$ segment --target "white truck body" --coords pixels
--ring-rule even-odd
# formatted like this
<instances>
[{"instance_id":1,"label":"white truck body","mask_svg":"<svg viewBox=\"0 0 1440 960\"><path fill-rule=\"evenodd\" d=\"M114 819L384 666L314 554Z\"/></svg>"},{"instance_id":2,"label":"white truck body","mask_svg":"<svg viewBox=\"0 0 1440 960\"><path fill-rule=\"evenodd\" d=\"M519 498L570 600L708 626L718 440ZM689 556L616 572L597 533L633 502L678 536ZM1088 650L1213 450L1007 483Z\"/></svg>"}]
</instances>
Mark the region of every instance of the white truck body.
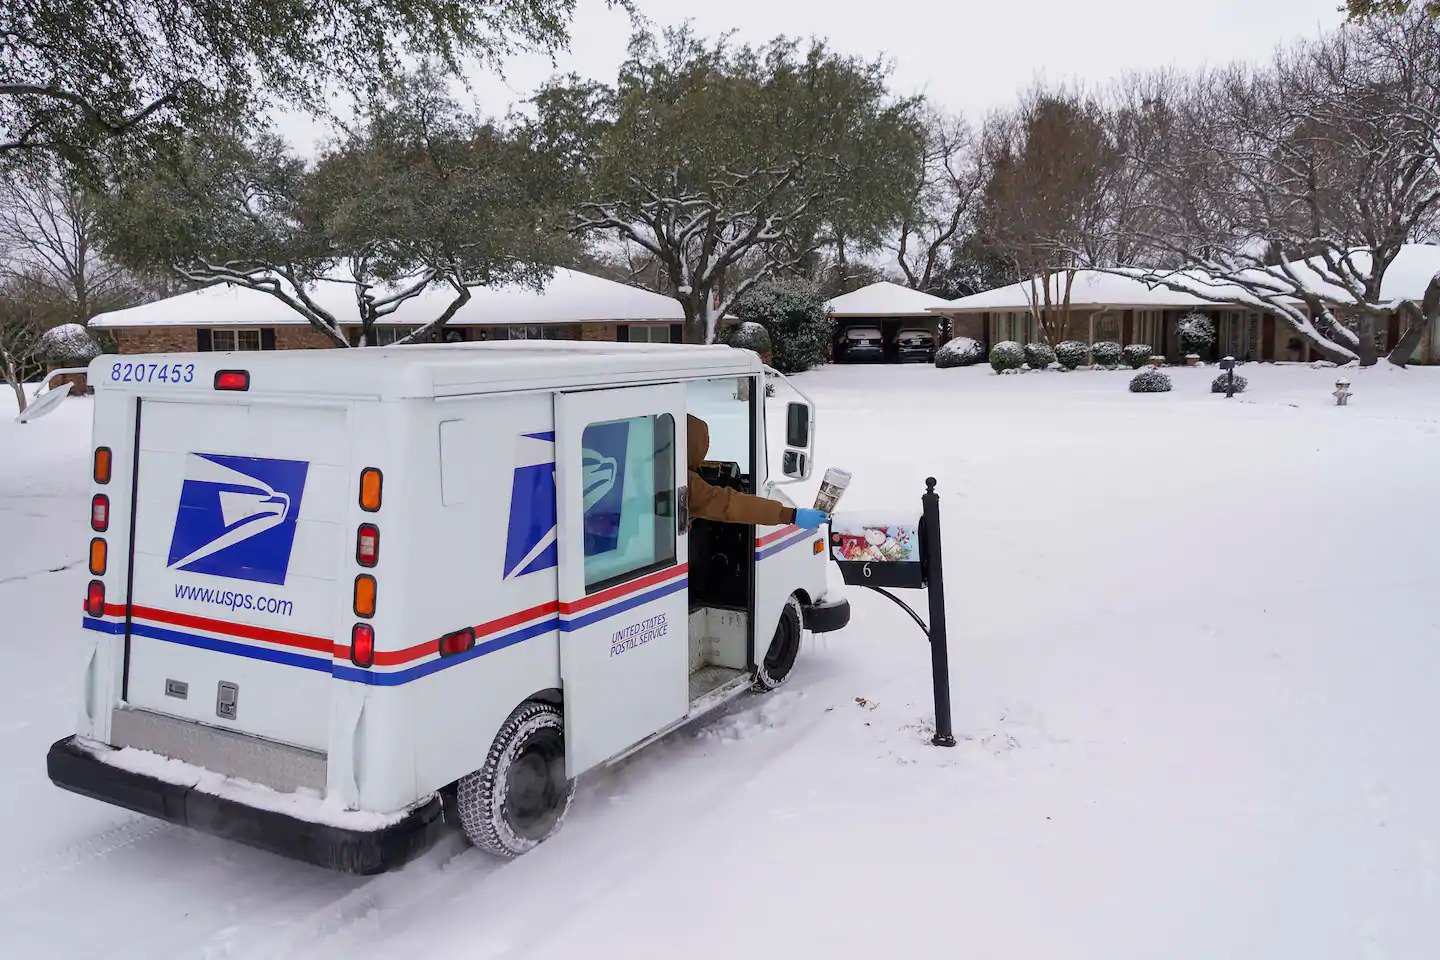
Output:
<instances>
[{"instance_id":1,"label":"white truck body","mask_svg":"<svg viewBox=\"0 0 1440 960\"><path fill-rule=\"evenodd\" d=\"M443 817L442 793L481 767L506 717L527 700L557 704L563 711L566 778L616 758L748 689L792 597L814 630L843 625L849 607L826 598L825 533L792 527L715 529L686 523L685 414L710 422L717 467L749 491L778 497L768 466L764 368L754 354L732 348L524 342L353 350L101 357L88 367L95 394L94 445L109 450L109 478L92 489L108 506L82 630L89 647L77 736L51 748L51 779L69 789L341 869L370 873L396 865L427 845ZM322 836L267 792L314 799L329 833ZM809 473L809 449L789 450L791 473ZM156 774L146 756L164 757L183 775ZM378 505L361 486L365 471L378 471Z\"/></svg>"}]
</instances>

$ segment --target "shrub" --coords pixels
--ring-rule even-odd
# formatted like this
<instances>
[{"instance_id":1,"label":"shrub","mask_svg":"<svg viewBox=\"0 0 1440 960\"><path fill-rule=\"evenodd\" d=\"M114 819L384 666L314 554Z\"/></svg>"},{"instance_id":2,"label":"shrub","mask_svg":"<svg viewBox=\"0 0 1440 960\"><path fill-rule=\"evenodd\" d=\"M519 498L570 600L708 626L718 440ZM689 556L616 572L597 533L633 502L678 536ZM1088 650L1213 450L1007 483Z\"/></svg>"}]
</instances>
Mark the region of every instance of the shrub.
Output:
<instances>
[{"instance_id":1,"label":"shrub","mask_svg":"<svg viewBox=\"0 0 1440 960\"><path fill-rule=\"evenodd\" d=\"M769 334L765 327L758 322L748 321L739 324L731 329L724 341L730 346L740 349L748 349L762 355L770 354L772 347Z\"/></svg>"},{"instance_id":2,"label":"shrub","mask_svg":"<svg viewBox=\"0 0 1440 960\"><path fill-rule=\"evenodd\" d=\"M1111 341L1103 341L1094 344L1090 349L1094 364L1112 369L1118 366L1122 355L1122 348L1119 343Z\"/></svg>"},{"instance_id":3,"label":"shrub","mask_svg":"<svg viewBox=\"0 0 1440 960\"><path fill-rule=\"evenodd\" d=\"M974 365L982 359L984 353L982 345L976 340L966 337L956 337L943 345L936 351L934 363L937 368L947 368Z\"/></svg>"},{"instance_id":4,"label":"shrub","mask_svg":"<svg viewBox=\"0 0 1440 960\"><path fill-rule=\"evenodd\" d=\"M1192 313L1181 318L1177 325L1177 329L1182 350L1188 354L1204 354L1214 345L1216 337L1214 324L1210 319L1202 314Z\"/></svg>"},{"instance_id":5,"label":"shrub","mask_svg":"<svg viewBox=\"0 0 1440 960\"><path fill-rule=\"evenodd\" d=\"M83 325L76 323L67 323L52 328L44 332L39 339L39 357L46 363L68 367L84 366L102 353L101 346Z\"/></svg>"},{"instance_id":6,"label":"shrub","mask_svg":"<svg viewBox=\"0 0 1440 960\"><path fill-rule=\"evenodd\" d=\"M989 362L998 374L1011 370L1018 370L1025 362L1025 353L1020 344L1014 341L1002 341L993 347L989 356Z\"/></svg>"},{"instance_id":7,"label":"shrub","mask_svg":"<svg viewBox=\"0 0 1440 960\"><path fill-rule=\"evenodd\" d=\"M760 324L768 332L771 364L782 373L798 373L825 362L832 346L833 322L828 313L827 300L813 283L799 278L782 278L759 283L744 295L734 307L734 312L741 321Z\"/></svg>"},{"instance_id":8,"label":"shrub","mask_svg":"<svg viewBox=\"0 0 1440 960\"><path fill-rule=\"evenodd\" d=\"M1023 349L1025 360L1032 369L1041 370L1047 369L1050 365L1056 362L1056 353L1048 344L1033 342L1025 345Z\"/></svg>"},{"instance_id":9,"label":"shrub","mask_svg":"<svg viewBox=\"0 0 1440 960\"><path fill-rule=\"evenodd\" d=\"M1172 388L1172 382L1170 377L1164 373L1152 367L1136 374L1129 383L1129 391L1135 393L1150 393L1169 392Z\"/></svg>"},{"instance_id":10,"label":"shrub","mask_svg":"<svg viewBox=\"0 0 1440 960\"><path fill-rule=\"evenodd\" d=\"M1123 361L1133 369L1139 369L1149 364L1153 351L1149 345L1141 344L1131 344L1124 347L1121 353Z\"/></svg>"},{"instance_id":11,"label":"shrub","mask_svg":"<svg viewBox=\"0 0 1440 960\"><path fill-rule=\"evenodd\" d=\"M1078 341L1064 341L1057 345L1055 352L1056 359L1065 370L1074 370L1085 362L1089 351L1087 345Z\"/></svg>"},{"instance_id":12,"label":"shrub","mask_svg":"<svg viewBox=\"0 0 1440 960\"><path fill-rule=\"evenodd\" d=\"M1222 373L1213 380L1211 386L1211 392L1223 394L1227 389L1228 373ZM1243 376L1236 374L1234 378L1234 392L1239 393L1244 392L1248 385L1248 380Z\"/></svg>"}]
</instances>

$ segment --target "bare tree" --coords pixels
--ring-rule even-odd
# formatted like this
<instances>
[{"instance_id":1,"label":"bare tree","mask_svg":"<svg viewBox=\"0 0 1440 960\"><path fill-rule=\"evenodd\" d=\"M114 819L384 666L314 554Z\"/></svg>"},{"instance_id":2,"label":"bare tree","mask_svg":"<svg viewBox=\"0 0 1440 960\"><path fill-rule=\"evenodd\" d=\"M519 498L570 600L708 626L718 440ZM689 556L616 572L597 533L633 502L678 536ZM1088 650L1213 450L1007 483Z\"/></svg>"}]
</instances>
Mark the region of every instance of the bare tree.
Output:
<instances>
[{"instance_id":1,"label":"bare tree","mask_svg":"<svg viewBox=\"0 0 1440 960\"><path fill-rule=\"evenodd\" d=\"M984 134L985 164L989 171L980 221L984 245L1010 262L1015 278L1026 285L1032 313L1046 340L1053 344L1065 339L1071 317L1070 294L1076 270L1084 264L1102 259L1099 249L1114 231L1099 229L1115 158L1100 105L1073 90L1032 90L1012 112L990 118Z\"/></svg>"},{"instance_id":2,"label":"bare tree","mask_svg":"<svg viewBox=\"0 0 1440 960\"><path fill-rule=\"evenodd\" d=\"M1355 29L1281 53L1264 69L1233 68L1202 74L1185 82L1168 79L1132 82L1124 88L1116 116L1117 143L1128 170L1120 230L1153 266L1097 265L1215 302L1270 313L1332 361L1376 362L1376 326L1398 305L1381 298L1382 281L1393 260L1440 207L1440 188L1424 124L1417 122L1408 106L1424 92L1362 52L1362 30L1382 29L1379 25ZM1408 350L1391 358L1401 363L1419 338L1407 331ZM1397 307L1414 321L1418 302Z\"/></svg>"},{"instance_id":3,"label":"bare tree","mask_svg":"<svg viewBox=\"0 0 1440 960\"><path fill-rule=\"evenodd\" d=\"M907 207L894 242L895 259L909 287L932 293L944 264L944 255L963 233L973 228L974 209L984 180L982 154L973 131L964 119L932 108L924 116L926 136L924 150L910 186Z\"/></svg>"},{"instance_id":4,"label":"bare tree","mask_svg":"<svg viewBox=\"0 0 1440 960\"><path fill-rule=\"evenodd\" d=\"M99 244L96 207L89 193L53 163L43 160L10 167L0 185L0 278L25 278L24 288L50 302L50 315L58 304L61 316L51 318L56 322L86 323L96 314L141 302L148 291L144 282L104 255Z\"/></svg>"},{"instance_id":5,"label":"bare tree","mask_svg":"<svg viewBox=\"0 0 1440 960\"><path fill-rule=\"evenodd\" d=\"M0 280L0 377L14 392L19 413L28 407L23 385L40 367L41 336L46 326L45 285L33 277L18 273L12 273Z\"/></svg>"}]
</instances>

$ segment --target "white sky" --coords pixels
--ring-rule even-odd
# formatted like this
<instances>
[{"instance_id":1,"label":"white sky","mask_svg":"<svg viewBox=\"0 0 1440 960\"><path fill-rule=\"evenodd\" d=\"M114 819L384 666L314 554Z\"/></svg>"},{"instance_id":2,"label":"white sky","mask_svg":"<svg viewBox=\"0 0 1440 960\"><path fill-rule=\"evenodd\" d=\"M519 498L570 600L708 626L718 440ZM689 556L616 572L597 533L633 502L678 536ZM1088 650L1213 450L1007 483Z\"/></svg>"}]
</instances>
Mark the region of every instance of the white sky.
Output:
<instances>
[{"instance_id":1,"label":"white sky","mask_svg":"<svg viewBox=\"0 0 1440 960\"><path fill-rule=\"evenodd\" d=\"M641 14L658 27L690 21L707 36L734 29L739 40L759 43L778 35L826 37L837 51L869 57L884 55L895 63L894 88L901 93L924 92L944 107L976 119L992 108L1003 105L1039 77L1058 82L1080 81L1097 85L1126 72L1171 65L1182 67L1264 58L1276 44L1314 35L1341 23L1340 0L986 0L878 0L862 4L817 0L635 0ZM606 8L605 0L578 0L570 47L553 67L548 57L523 56L509 62L504 79L476 74L472 79L473 94L485 114L500 115L556 72L573 72L609 82L623 59L632 24L624 10ZM310 147L321 131L317 124L289 116L279 119L282 132Z\"/></svg>"}]
</instances>

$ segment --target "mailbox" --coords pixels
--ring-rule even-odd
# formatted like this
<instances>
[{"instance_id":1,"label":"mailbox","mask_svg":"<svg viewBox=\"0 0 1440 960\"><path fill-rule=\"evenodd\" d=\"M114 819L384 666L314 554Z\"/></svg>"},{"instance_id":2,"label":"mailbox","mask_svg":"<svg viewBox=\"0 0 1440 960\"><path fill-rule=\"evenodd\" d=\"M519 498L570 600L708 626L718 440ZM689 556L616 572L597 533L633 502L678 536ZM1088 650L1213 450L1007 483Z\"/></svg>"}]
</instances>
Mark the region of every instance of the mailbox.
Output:
<instances>
[{"instance_id":1,"label":"mailbox","mask_svg":"<svg viewBox=\"0 0 1440 960\"><path fill-rule=\"evenodd\" d=\"M925 587L920 517L913 515L885 515L857 512L834 514L830 527L830 551L848 585L908 588Z\"/></svg>"}]
</instances>

